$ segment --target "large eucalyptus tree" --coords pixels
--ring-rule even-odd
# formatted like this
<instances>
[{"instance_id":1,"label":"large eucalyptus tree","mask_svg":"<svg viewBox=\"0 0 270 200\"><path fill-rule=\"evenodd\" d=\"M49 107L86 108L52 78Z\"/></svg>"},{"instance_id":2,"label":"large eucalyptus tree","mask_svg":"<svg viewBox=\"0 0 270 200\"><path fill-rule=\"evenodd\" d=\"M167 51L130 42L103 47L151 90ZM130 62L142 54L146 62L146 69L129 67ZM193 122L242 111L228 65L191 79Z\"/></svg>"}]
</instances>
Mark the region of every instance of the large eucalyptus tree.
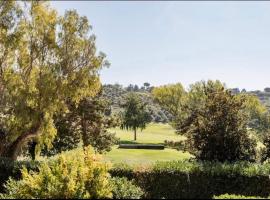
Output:
<instances>
[{"instance_id":1,"label":"large eucalyptus tree","mask_svg":"<svg viewBox=\"0 0 270 200\"><path fill-rule=\"evenodd\" d=\"M0 1L0 72L1 106L1 124L2 132L0 136L0 156L9 157L16 160L22 146L28 141L33 138L37 138L40 148L44 145L49 146L57 133L54 122L53 116L61 112L68 112L67 102L79 103L83 98L95 96L100 87L99 74L99 70L104 66L108 64L103 53L96 54L95 36L90 33L91 27L86 17L80 17L75 10L67 11L63 16L59 16L55 10L51 8L48 2L34 1L28 2Z\"/></svg>"}]
</instances>

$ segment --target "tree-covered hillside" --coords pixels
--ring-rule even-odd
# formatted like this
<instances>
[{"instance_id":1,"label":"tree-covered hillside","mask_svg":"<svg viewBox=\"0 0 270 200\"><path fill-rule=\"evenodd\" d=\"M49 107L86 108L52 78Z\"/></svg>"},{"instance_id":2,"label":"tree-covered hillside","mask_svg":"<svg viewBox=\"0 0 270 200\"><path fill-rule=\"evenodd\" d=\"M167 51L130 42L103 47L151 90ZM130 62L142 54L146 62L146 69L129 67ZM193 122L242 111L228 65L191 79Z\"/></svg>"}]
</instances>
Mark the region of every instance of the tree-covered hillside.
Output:
<instances>
[{"instance_id":1,"label":"tree-covered hillside","mask_svg":"<svg viewBox=\"0 0 270 200\"><path fill-rule=\"evenodd\" d=\"M160 107L160 105L156 102L154 100L151 94L152 89L155 88L148 83L144 83L144 85L140 87L137 85L133 85L131 84L126 87L116 83L117 84L107 84L103 85L103 96L111 101L111 107L112 113L117 113L121 110L120 105L123 104L124 100L128 93L133 92L134 92L139 95L142 99L144 103L146 103L151 114L152 120L154 122L161 122L165 123L169 121L171 118L170 114ZM255 91L247 91L244 89L240 90L239 88L232 88L231 91L236 94L239 93L247 93L252 94L257 96L260 100L269 110L270 112L270 88L265 88L264 91L257 90Z\"/></svg>"},{"instance_id":2,"label":"tree-covered hillside","mask_svg":"<svg viewBox=\"0 0 270 200\"><path fill-rule=\"evenodd\" d=\"M103 85L103 96L111 101L111 107L112 113L117 113L121 110L120 106L124 103L125 99L126 96L131 92L135 92L142 100L146 105L147 103L147 108L151 115L152 121L155 122L160 122L165 123L169 121L170 117L169 113L163 110L158 103L154 102L154 100L151 94L151 90L154 88L152 86L151 88L149 83L145 83L144 86L140 87L136 85L130 85L127 87L123 87L122 85L116 84L111 84Z\"/></svg>"},{"instance_id":3,"label":"tree-covered hillside","mask_svg":"<svg viewBox=\"0 0 270 200\"><path fill-rule=\"evenodd\" d=\"M234 93L247 93L252 94L257 96L260 100L268 109L270 112L270 88L265 88L264 91L257 90L253 91L247 91L244 89L243 88L240 92L240 89L238 88L234 88L230 90Z\"/></svg>"}]
</instances>

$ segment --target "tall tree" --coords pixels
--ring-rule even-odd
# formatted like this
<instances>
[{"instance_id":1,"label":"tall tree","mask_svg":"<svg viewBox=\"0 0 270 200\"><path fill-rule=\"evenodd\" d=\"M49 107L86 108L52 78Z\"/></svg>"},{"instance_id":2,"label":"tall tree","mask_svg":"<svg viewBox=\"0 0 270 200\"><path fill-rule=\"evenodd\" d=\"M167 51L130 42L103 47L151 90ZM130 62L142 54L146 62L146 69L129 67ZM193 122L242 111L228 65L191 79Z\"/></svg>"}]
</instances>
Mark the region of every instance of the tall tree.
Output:
<instances>
[{"instance_id":1,"label":"tall tree","mask_svg":"<svg viewBox=\"0 0 270 200\"><path fill-rule=\"evenodd\" d=\"M147 88L150 87L150 83L146 82L142 85L145 85L143 86Z\"/></svg>"},{"instance_id":2,"label":"tall tree","mask_svg":"<svg viewBox=\"0 0 270 200\"><path fill-rule=\"evenodd\" d=\"M13 10L21 5L17 2L12 2L11 9L8 9L9 5L6 1L1 1L0 15L10 16L5 20L1 19L0 34L6 35L0 39L0 48L7 54L1 55L0 70L0 80L3 93L5 100L1 106L5 107L4 119L1 125L5 130L5 136L1 138L6 144L1 143L0 156L4 156L16 159L22 146L31 139L37 138L40 147L45 145L50 146L57 133L54 121L54 116L62 112L68 112L67 101L77 104L86 97L94 96L100 88L99 71L102 67L108 64L103 53L96 55L95 36L90 34L91 27L86 17L80 17L75 10L68 11L62 16L58 16L56 10L52 9L47 2L38 1L24 2L21 8L22 17L18 17ZM16 32L16 39L12 39L14 45L10 46L10 43L3 39L11 32Z\"/></svg>"},{"instance_id":3,"label":"tall tree","mask_svg":"<svg viewBox=\"0 0 270 200\"><path fill-rule=\"evenodd\" d=\"M126 102L121 107L125 109L124 110L121 114L121 124L120 128L122 129L133 130L134 132L134 139L136 142L137 138L137 129L139 128L142 130L146 128L147 123L150 123L151 119L151 118L150 114L146 111L146 105L142 103L138 96L133 93L132 93L127 96Z\"/></svg>"},{"instance_id":4,"label":"tall tree","mask_svg":"<svg viewBox=\"0 0 270 200\"><path fill-rule=\"evenodd\" d=\"M169 112L173 117L172 122L174 123L182 112L183 106L185 103L187 93L180 82L176 84L172 84L158 87L156 87L152 90L152 94L155 100L156 101L160 104L162 108Z\"/></svg>"},{"instance_id":5,"label":"tall tree","mask_svg":"<svg viewBox=\"0 0 270 200\"><path fill-rule=\"evenodd\" d=\"M177 122L177 132L186 135L188 139L187 140L188 149L199 159L206 160L214 160L222 162L227 161L247 160L251 161L255 161L255 150L256 142L250 138L247 130L249 117L245 111L247 99L243 96L234 95L228 90L218 81L212 81L204 82L203 81L192 85L189 93L188 104L184 106L186 115Z\"/></svg>"},{"instance_id":6,"label":"tall tree","mask_svg":"<svg viewBox=\"0 0 270 200\"><path fill-rule=\"evenodd\" d=\"M101 92L96 97L90 98L86 98L80 102L78 106L70 105L70 112L64 115L60 115L55 118L56 123L55 123L58 133L56 137L53 142L53 147L50 149L46 149L42 151L42 155L43 154L50 156L60 153L63 151L70 150L77 147L81 141L84 147L91 145L96 152L102 153L111 150L111 146L115 144L117 140L114 134L111 133L107 130L118 125L118 121L110 112L110 106L109 102L105 99L101 97Z\"/></svg>"},{"instance_id":7,"label":"tall tree","mask_svg":"<svg viewBox=\"0 0 270 200\"><path fill-rule=\"evenodd\" d=\"M150 83L146 82L144 83L142 88L147 91L149 91Z\"/></svg>"},{"instance_id":8,"label":"tall tree","mask_svg":"<svg viewBox=\"0 0 270 200\"><path fill-rule=\"evenodd\" d=\"M84 147L91 145L96 151L100 153L111 150L111 146L115 144L117 140L114 134L110 133L107 129L115 127L118 125L118 121L116 117L111 115L110 104L106 99L101 97L101 92L97 97L93 98L84 99L79 105L76 112L79 117L80 121L81 132L83 144Z\"/></svg>"}]
</instances>

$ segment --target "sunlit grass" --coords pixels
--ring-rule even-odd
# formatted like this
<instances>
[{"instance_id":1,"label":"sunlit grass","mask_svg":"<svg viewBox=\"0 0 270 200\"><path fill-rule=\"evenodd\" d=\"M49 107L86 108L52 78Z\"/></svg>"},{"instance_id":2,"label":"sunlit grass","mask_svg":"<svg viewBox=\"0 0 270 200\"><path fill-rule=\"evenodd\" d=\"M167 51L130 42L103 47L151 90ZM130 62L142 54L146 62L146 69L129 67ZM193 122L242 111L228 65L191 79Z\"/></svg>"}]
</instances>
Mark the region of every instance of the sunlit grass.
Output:
<instances>
[{"instance_id":1,"label":"sunlit grass","mask_svg":"<svg viewBox=\"0 0 270 200\"><path fill-rule=\"evenodd\" d=\"M103 156L104 161L108 161L114 163L141 164L149 164L153 163L157 161L166 161L186 159L190 158L192 156L187 152L178 151L174 149L166 148L163 150L136 149L119 149L117 144L115 145L110 152L105 153ZM164 143L164 140L178 141L186 139L184 138L186 137L176 134L174 129L168 124L164 124L150 123L144 131L138 131L137 136L137 143L162 144ZM109 131L115 133L122 143L127 143L134 142L133 138L134 136L132 131L122 130L120 128L116 128ZM79 148L69 151L63 153L67 154L72 157L76 157L78 155L78 151L82 151L82 147L77 147ZM39 157L38 160L47 160L47 157ZM49 159L55 159L58 155L54 156Z\"/></svg>"},{"instance_id":2,"label":"sunlit grass","mask_svg":"<svg viewBox=\"0 0 270 200\"><path fill-rule=\"evenodd\" d=\"M164 140L178 141L186 139L184 138L186 137L179 135L176 134L174 129L168 124L150 123L143 131L139 130L137 132L137 143L144 143L157 144L164 143ZM114 128L116 129L111 129L110 132L115 133L118 138L123 142L135 142L134 139L134 132L132 131L122 130L119 128Z\"/></svg>"},{"instance_id":3,"label":"sunlit grass","mask_svg":"<svg viewBox=\"0 0 270 200\"><path fill-rule=\"evenodd\" d=\"M111 151L104 155L105 160L111 161L113 163L119 163L136 164L140 163L141 164L148 164L153 163L157 161L167 161L176 160L187 159L191 157L191 156L188 152L184 153L181 151L179 151L172 149L167 148L163 150L158 150L138 149L118 149L118 147L114 147Z\"/></svg>"}]
</instances>

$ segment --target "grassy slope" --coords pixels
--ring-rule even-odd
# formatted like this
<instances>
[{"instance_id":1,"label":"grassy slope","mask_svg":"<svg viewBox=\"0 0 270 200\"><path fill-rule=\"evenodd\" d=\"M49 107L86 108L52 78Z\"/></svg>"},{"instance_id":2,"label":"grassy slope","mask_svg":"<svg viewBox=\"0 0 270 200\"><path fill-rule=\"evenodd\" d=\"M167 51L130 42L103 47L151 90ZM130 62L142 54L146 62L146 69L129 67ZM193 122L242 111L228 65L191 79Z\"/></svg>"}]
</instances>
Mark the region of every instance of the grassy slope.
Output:
<instances>
[{"instance_id":1,"label":"grassy slope","mask_svg":"<svg viewBox=\"0 0 270 200\"><path fill-rule=\"evenodd\" d=\"M176 160L190 158L190 154L175 150L166 148L165 150L155 150L133 149L119 149L115 145L112 150L105 155L105 159L113 162L114 163L118 163L122 162L132 164L148 164L157 161L163 161ZM138 131L137 138L137 143L142 143L159 144L164 142L164 140L169 140L180 141L186 138L182 136L176 135L173 128L167 124L151 124L142 132ZM112 129L111 132L115 132L117 136L121 139L122 142L133 143L133 132L129 131L121 130L118 128L116 129Z\"/></svg>"}]
</instances>

